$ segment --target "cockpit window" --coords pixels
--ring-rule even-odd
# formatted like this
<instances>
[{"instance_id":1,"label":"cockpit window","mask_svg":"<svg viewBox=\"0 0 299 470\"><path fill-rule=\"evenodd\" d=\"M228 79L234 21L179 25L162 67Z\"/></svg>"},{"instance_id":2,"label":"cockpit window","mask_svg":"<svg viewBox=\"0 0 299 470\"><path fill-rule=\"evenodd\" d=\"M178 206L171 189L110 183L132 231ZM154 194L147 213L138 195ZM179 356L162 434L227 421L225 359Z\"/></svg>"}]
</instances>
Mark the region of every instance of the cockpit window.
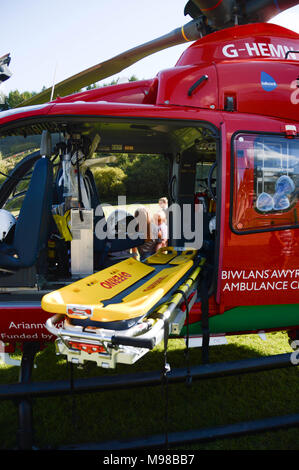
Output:
<instances>
[{"instance_id":1,"label":"cockpit window","mask_svg":"<svg viewBox=\"0 0 299 470\"><path fill-rule=\"evenodd\" d=\"M239 233L272 229L278 227L298 226L299 206L299 139L272 135L268 136L249 134L238 134L234 140L234 192L232 216L232 228Z\"/></svg>"},{"instance_id":2,"label":"cockpit window","mask_svg":"<svg viewBox=\"0 0 299 470\"><path fill-rule=\"evenodd\" d=\"M24 177L23 177L18 180L16 185L5 203L2 208L7 210L12 213L13 213L14 217L18 215L24 199L31 180L32 172L32 168Z\"/></svg>"}]
</instances>

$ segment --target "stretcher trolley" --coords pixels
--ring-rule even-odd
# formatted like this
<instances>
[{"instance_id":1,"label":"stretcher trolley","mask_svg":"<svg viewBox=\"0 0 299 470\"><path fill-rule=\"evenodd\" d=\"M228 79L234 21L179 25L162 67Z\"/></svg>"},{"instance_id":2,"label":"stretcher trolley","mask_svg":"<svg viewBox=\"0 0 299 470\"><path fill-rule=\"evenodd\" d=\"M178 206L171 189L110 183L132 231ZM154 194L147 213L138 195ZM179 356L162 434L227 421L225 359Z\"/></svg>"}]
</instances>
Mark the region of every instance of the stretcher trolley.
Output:
<instances>
[{"instance_id":1,"label":"stretcher trolley","mask_svg":"<svg viewBox=\"0 0 299 470\"><path fill-rule=\"evenodd\" d=\"M80 365L87 361L95 361L99 367L115 368L117 363L132 364L161 342L167 328L167 334L179 335L186 318L186 312L196 300L200 272L205 260L198 255L197 251L192 249L179 252L171 247L161 249L142 263L134 258L128 258L112 266L45 295L42 300L42 308L46 311L54 314L46 323L47 329L57 337L56 342L57 353L65 355L68 361Z\"/></svg>"}]
</instances>

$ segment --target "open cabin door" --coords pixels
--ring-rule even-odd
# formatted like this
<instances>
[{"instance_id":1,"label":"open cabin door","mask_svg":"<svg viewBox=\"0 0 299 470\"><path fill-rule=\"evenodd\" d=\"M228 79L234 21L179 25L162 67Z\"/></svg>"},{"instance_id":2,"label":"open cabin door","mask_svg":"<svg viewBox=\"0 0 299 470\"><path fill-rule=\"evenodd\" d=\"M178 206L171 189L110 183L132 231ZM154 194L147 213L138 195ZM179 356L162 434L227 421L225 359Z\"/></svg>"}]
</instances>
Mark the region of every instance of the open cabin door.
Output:
<instances>
[{"instance_id":1,"label":"open cabin door","mask_svg":"<svg viewBox=\"0 0 299 470\"><path fill-rule=\"evenodd\" d=\"M223 310L238 306L298 304L299 292L299 150L298 125L294 135L288 135L285 124L265 118L254 123L250 118L241 126L247 129L240 131L240 122L235 118L223 124L222 135L223 143L221 189L221 211L219 240L219 257L217 295L217 302L221 304Z\"/></svg>"}]
</instances>

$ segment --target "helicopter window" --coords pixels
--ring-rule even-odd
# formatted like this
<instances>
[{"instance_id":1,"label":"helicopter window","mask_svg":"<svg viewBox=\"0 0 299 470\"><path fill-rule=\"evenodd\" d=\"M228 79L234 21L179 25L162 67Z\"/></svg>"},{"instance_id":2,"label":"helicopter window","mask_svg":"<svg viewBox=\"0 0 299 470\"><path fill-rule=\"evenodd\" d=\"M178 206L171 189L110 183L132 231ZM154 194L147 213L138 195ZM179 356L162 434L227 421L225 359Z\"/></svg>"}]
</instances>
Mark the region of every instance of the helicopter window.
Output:
<instances>
[{"instance_id":1,"label":"helicopter window","mask_svg":"<svg viewBox=\"0 0 299 470\"><path fill-rule=\"evenodd\" d=\"M3 206L3 208L11 212L14 216L18 215L28 188L29 186L32 174L32 170L30 170L25 176L20 179L14 188L9 197Z\"/></svg>"},{"instance_id":2,"label":"helicopter window","mask_svg":"<svg viewBox=\"0 0 299 470\"><path fill-rule=\"evenodd\" d=\"M235 166L234 199L232 218L233 229L239 232L249 231L266 230L278 227L298 226L299 206L299 139L289 139L280 136L242 135L238 134L234 142L234 162Z\"/></svg>"}]
</instances>

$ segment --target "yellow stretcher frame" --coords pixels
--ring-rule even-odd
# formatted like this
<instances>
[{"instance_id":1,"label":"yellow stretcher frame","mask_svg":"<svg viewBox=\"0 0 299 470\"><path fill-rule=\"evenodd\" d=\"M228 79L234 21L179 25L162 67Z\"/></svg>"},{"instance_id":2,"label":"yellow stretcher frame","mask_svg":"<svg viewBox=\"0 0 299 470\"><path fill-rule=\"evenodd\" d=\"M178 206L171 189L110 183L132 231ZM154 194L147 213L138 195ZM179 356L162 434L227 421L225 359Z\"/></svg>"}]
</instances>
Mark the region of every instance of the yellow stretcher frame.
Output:
<instances>
[{"instance_id":1,"label":"yellow stretcher frame","mask_svg":"<svg viewBox=\"0 0 299 470\"><path fill-rule=\"evenodd\" d=\"M71 318L89 319L94 321L109 322L131 319L145 315L186 273L193 266L193 261L189 260L185 263L163 269L117 303L110 303L105 306L103 302L111 299L149 274L153 272L154 268L132 258L130 258L117 264L62 288L47 294L42 299L42 309L51 313L64 314Z\"/></svg>"},{"instance_id":2,"label":"yellow stretcher frame","mask_svg":"<svg viewBox=\"0 0 299 470\"><path fill-rule=\"evenodd\" d=\"M194 249L184 250L179 256L177 250L173 247L164 247L159 249L156 253L152 255L145 260L145 263L150 264L173 264L177 265L188 261L194 259L198 251Z\"/></svg>"},{"instance_id":3,"label":"yellow stretcher frame","mask_svg":"<svg viewBox=\"0 0 299 470\"><path fill-rule=\"evenodd\" d=\"M147 275L155 269L132 258L129 258L117 264L79 280L71 284L43 296L41 305L44 310L51 313L60 313L67 314L67 305L77 306L78 312L81 308L83 317L85 318L84 309L102 308L104 301L109 300Z\"/></svg>"},{"instance_id":4,"label":"yellow stretcher frame","mask_svg":"<svg viewBox=\"0 0 299 470\"><path fill-rule=\"evenodd\" d=\"M129 258L112 266L50 293L46 294L42 299L41 306L47 312L66 315L70 318L79 319L89 319L96 322L108 322L128 320L144 316L178 283L191 268L194 263L193 259L196 254L196 250L187 250L177 257L177 263L174 258L170 259L170 254L176 256L177 252L173 249L166 251L162 249L152 257L151 263L164 264L163 255L168 259L168 266L159 271L130 293L117 302L113 302L113 298L142 279L154 272L155 268L149 264L149 260L145 263ZM104 305L110 299L111 303Z\"/></svg>"}]
</instances>

